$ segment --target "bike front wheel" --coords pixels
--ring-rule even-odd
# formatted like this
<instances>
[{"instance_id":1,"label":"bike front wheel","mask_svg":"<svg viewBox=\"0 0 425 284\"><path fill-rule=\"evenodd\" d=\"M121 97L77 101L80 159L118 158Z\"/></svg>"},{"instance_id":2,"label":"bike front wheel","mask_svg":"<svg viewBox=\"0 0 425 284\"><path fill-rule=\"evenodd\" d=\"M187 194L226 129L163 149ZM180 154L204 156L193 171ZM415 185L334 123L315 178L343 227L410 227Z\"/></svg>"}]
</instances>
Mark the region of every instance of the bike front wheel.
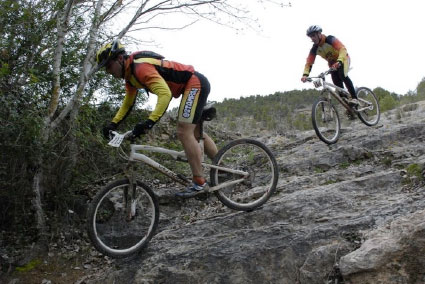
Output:
<instances>
[{"instance_id":1,"label":"bike front wheel","mask_svg":"<svg viewBox=\"0 0 425 284\"><path fill-rule=\"evenodd\" d=\"M146 246L153 236L157 227L159 218L159 208L157 199L151 189L143 183L138 181L133 187L127 179L121 179L109 184L100 191L95 197L91 203L88 210L88 235L95 248L103 254L111 257L118 258L127 257L140 251Z\"/></svg>"},{"instance_id":2,"label":"bike front wheel","mask_svg":"<svg viewBox=\"0 0 425 284\"><path fill-rule=\"evenodd\" d=\"M369 89L365 87L359 87L356 92L359 103L359 105L357 108L358 112L358 116L361 121L368 126L372 126L376 125L379 121L380 117L380 109L378 101L376 95Z\"/></svg>"},{"instance_id":3,"label":"bike front wheel","mask_svg":"<svg viewBox=\"0 0 425 284\"><path fill-rule=\"evenodd\" d=\"M216 196L223 204L232 209L243 211L251 211L262 205L269 199L276 189L278 178L278 170L277 163L273 154L263 143L252 139L239 139L231 142L223 147L217 154L214 159L214 164L221 167L241 171L247 174L245 176L235 173L230 173L223 169L223 170L212 168L210 174L211 186L224 185L224 183L240 180L240 182L226 186L215 192Z\"/></svg>"},{"instance_id":4,"label":"bike front wheel","mask_svg":"<svg viewBox=\"0 0 425 284\"><path fill-rule=\"evenodd\" d=\"M341 125L340 124L340 119L337 110L333 104L327 98L323 97L319 97L314 103L312 109L312 121L313 127L317 135L321 140L327 144L333 144L337 142L339 138Z\"/></svg>"}]
</instances>

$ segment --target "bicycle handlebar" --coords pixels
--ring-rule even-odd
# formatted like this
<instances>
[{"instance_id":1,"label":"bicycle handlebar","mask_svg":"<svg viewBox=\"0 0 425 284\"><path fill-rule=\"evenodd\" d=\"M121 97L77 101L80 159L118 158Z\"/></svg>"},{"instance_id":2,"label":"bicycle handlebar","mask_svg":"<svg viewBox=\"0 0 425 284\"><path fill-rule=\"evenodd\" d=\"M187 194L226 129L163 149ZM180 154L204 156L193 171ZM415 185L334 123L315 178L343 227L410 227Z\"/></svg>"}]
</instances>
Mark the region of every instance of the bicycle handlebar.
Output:
<instances>
[{"instance_id":1,"label":"bicycle handlebar","mask_svg":"<svg viewBox=\"0 0 425 284\"><path fill-rule=\"evenodd\" d=\"M113 136L111 140L108 143L109 146L116 147L116 148L120 146L123 140L128 138L132 136L132 132L131 130L122 134L115 131L111 131L111 134L113 134Z\"/></svg>"},{"instance_id":2,"label":"bicycle handlebar","mask_svg":"<svg viewBox=\"0 0 425 284\"><path fill-rule=\"evenodd\" d=\"M309 82L313 81L314 78L319 78L324 79L325 76L334 71L336 71L336 69L335 68L331 68L327 70L314 77L307 77L307 81Z\"/></svg>"}]
</instances>

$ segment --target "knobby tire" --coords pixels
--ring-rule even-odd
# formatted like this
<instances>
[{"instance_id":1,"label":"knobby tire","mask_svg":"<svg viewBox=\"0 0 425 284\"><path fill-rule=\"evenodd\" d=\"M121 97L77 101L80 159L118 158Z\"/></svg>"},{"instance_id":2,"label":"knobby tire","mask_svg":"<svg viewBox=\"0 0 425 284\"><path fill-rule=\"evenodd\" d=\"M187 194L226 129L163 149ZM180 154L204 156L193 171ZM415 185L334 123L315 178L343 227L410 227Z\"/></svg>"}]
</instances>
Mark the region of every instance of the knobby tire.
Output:
<instances>
[{"instance_id":1,"label":"knobby tire","mask_svg":"<svg viewBox=\"0 0 425 284\"><path fill-rule=\"evenodd\" d=\"M228 186L215 192L216 196L223 204L232 209L242 211L251 211L263 205L272 195L276 189L278 178L278 169L276 159L270 150L261 142L251 139L238 139L231 142L221 148L215 157L213 163L217 165L243 171L248 172L249 176L241 183L234 185ZM227 181L232 180L240 179L241 176L212 168L210 174L211 185L214 186Z\"/></svg>"},{"instance_id":2,"label":"knobby tire","mask_svg":"<svg viewBox=\"0 0 425 284\"><path fill-rule=\"evenodd\" d=\"M363 87L361 87L357 89L356 93L360 104L358 107L359 109L367 105L361 100L363 99L371 103L368 110L360 111L358 114L359 119L366 125L368 126L372 126L376 125L379 121L380 117L380 109L377 97L376 96L369 88Z\"/></svg>"},{"instance_id":3,"label":"knobby tire","mask_svg":"<svg viewBox=\"0 0 425 284\"><path fill-rule=\"evenodd\" d=\"M136 197L131 203L125 201L129 199L131 189L130 184L128 179L122 179L113 182L107 185L95 196L88 209L88 225L87 229L89 238L96 249L103 254L115 258L122 258L135 254L145 248L155 233L159 219L159 207L157 198L150 188L145 184L139 181L136 182ZM128 211L134 212L129 219ZM134 209L133 211L125 209L130 208ZM127 204L133 204L128 208Z\"/></svg>"},{"instance_id":4,"label":"knobby tire","mask_svg":"<svg viewBox=\"0 0 425 284\"><path fill-rule=\"evenodd\" d=\"M313 127L316 133L320 140L327 144L333 144L337 142L339 138L340 134L341 124L338 112L335 106L331 102L330 100L325 97L319 97L314 103L312 107L312 121Z\"/></svg>"}]
</instances>

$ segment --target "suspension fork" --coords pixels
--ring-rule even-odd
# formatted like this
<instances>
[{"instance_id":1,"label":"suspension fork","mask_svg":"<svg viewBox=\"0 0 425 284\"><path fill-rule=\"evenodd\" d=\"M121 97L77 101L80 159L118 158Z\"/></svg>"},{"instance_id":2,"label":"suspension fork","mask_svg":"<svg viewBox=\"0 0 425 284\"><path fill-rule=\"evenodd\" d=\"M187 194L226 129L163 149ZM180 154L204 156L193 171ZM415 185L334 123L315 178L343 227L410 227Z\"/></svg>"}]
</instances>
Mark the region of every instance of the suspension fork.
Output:
<instances>
[{"instance_id":1,"label":"suspension fork","mask_svg":"<svg viewBox=\"0 0 425 284\"><path fill-rule=\"evenodd\" d=\"M325 108L325 104L322 103L321 105L322 111L322 120L325 124L326 120L326 115ZM328 96L327 100L329 101L330 104L330 98Z\"/></svg>"},{"instance_id":2,"label":"suspension fork","mask_svg":"<svg viewBox=\"0 0 425 284\"><path fill-rule=\"evenodd\" d=\"M322 116L322 121L325 123L327 123L328 117L333 115L333 112L331 110L331 94L328 90L327 95L328 96L323 96L327 101L329 105L329 110L326 110L325 104L321 104ZM328 113L329 111L329 115Z\"/></svg>"},{"instance_id":3,"label":"suspension fork","mask_svg":"<svg viewBox=\"0 0 425 284\"><path fill-rule=\"evenodd\" d=\"M130 162L126 165L125 171L125 175L126 177L129 181L129 186L124 188L124 199L125 213L125 217L127 222L131 221L134 217L136 213L136 205L137 199L136 192L137 194L136 188L137 184L134 167L135 167L134 163Z\"/></svg>"}]
</instances>

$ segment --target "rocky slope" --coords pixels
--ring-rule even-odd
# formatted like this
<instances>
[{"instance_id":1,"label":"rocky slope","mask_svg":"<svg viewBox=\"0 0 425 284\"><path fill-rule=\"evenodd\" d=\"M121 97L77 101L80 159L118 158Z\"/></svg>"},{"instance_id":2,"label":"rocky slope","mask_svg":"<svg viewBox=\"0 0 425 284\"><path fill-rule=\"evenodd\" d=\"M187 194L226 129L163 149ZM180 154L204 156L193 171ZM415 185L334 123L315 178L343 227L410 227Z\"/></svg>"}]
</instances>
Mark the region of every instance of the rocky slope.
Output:
<instances>
[{"instance_id":1,"label":"rocky slope","mask_svg":"<svg viewBox=\"0 0 425 284\"><path fill-rule=\"evenodd\" d=\"M372 128L365 126L358 120L345 127L339 142L330 148L316 137L313 131L300 134L290 138L270 136L257 138L267 143L274 153L279 164L280 174L277 193L261 208L253 212L235 212L224 207L212 196L205 200L178 201L170 197L175 189L156 189L161 201L161 218L158 232L149 245L140 255L127 260L113 260L111 266L100 276L84 278L86 283L325 283L425 283L425 190L421 173L425 158L425 102L384 114L379 125Z\"/></svg>"}]
</instances>

